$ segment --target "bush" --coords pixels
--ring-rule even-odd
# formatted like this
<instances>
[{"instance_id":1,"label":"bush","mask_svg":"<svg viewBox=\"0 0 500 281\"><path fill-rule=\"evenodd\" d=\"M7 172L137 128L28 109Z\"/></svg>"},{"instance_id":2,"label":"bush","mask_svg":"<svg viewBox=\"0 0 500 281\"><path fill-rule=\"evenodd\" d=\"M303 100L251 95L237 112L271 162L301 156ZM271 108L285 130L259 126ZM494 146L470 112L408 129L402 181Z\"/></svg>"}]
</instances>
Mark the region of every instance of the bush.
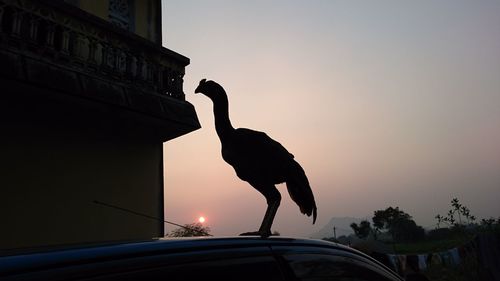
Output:
<instances>
[{"instance_id":1,"label":"bush","mask_svg":"<svg viewBox=\"0 0 500 281\"><path fill-rule=\"evenodd\" d=\"M448 238L452 236L453 231L448 228L440 228L438 229L430 230L427 235L428 239L431 240L443 240Z\"/></svg>"}]
</instances>

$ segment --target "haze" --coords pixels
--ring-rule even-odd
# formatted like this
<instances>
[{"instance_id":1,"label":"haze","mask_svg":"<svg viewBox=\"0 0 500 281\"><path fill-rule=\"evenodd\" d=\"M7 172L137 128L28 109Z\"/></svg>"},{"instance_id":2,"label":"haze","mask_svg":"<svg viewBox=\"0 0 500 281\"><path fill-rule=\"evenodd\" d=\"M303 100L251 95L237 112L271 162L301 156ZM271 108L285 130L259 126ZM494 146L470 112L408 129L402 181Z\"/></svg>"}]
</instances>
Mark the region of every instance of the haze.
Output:
<instances>
[{"instance_id":1,"label":"haze","mask_svg":"<svg viewBox=\"0 0 500 281\"><path fill-rule=\"evenodd\" d=\"M500 11L500 1L261 1L195 1L163 0L163 45L190 58L184 81L185 98L196 107L202 129L164 144L165 182L165 219L180 223L192 223L204 216L214 235L236 235L242 232L257 230L265 210L265 199L248 184L238 179L232 168L222 160L219 141L214 128L211 100L202 95L193 95L201 78L216 80L227 90L230 103L230 116L234 126L250 128L265 132L285 146L305 169L314 191L318 207L318 220L313 227L311 218L304 217L289 197L284 184L278 187L284 198L272 228L287 236L307 236L323 227L332 217L349 217L371 218L374 210L396 205L413 216L418 224L431 229L435 224L434 215L447 212L451 198L457 197L479 218L498 217L500 213Z\"/></svg>"}]
</instances>

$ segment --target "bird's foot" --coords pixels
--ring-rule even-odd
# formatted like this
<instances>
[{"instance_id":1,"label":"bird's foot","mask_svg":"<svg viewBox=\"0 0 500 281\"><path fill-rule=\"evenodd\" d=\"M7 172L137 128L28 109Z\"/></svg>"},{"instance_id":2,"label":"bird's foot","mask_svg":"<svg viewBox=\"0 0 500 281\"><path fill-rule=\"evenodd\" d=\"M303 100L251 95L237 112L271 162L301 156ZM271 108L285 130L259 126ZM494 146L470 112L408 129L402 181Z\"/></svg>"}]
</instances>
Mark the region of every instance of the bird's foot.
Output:
<instances>
[{"instance_id":1,"label":"bird's foot","mask_svg":"<svg viewBox=\"0 0 500 281\"><path fill-rule=\"evenodd\" d=\"M242 236L260 236L262 238L266 238L272 235L271 231L255 231L253 232L246 232L239 235Z\"/></svg>"}]
</instances>

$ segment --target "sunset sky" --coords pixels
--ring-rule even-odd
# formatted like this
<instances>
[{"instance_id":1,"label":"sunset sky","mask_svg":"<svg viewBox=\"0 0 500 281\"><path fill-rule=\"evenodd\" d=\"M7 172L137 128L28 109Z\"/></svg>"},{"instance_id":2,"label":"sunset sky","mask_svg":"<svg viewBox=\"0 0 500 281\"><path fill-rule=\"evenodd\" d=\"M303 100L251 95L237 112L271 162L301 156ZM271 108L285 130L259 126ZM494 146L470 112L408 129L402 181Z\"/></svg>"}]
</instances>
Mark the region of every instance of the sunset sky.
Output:
<instances>
[{"instance_id":1,"label":"sunset sky","mask_svg":"<svg viewBox=\"0 0 500 281\"><path fill-rule=\"evenodd\" d=\"M233 125L263 131L284 145L304 168L310 180L318 207L318 220L313 227L311 218L304 217L289 197L284 185L277 186L284 197L272 228L287 236L307 236L323 227L331 218L347 216L371 219L374 210L396 205L413 216L419 226L434 227L436 214L447 212L452 197L456 197L479 218L500 217L500 39L500 1L397 1L379 1L209 0L163 0L163 45L190 58L184 79L185 98L195 106L203 128L164 144L165 180L165 218L182 224L196 222L201 215L214 235L233 235L258 229L265 211L265 199L247 183L238 179L233 169L222 160L219 141L215 132L211 101L203 95L193 95L200 79L207 78L219 82L227 91L230 103L230 115Z\"/></svg>"}]
</instances>

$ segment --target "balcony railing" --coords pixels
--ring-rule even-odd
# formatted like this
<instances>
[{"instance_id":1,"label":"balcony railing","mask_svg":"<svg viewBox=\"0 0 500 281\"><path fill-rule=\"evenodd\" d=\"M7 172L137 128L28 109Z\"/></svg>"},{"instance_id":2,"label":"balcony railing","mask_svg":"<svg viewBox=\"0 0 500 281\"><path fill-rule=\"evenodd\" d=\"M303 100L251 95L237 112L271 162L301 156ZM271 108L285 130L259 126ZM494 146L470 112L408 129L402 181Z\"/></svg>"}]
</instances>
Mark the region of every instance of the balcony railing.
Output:
<instances>
[{"instance_id":1,"label":"balcony railing","mask_svg":"<svg viewBox=\"0 0 500 281\"><path fill-rule=\"evenodd\" d=\"M58 0L0 0L0 47L17 56L61 68L67 72L76 72L80 84L85 84L85 79L106 81L100 84L110 84L114 87L122 88L124 92L130 91L142 96L147 95L163 97L167 96L179 100L184 100L183 85L184 67L189 64L189 59L134 34L116 27L106 21ZM53 83L39 78L39 83ZM127 97L123 100L129 100L134 98ZM82 92L87 90L82 86ZM26 72L29 77L29 68Z\"/></svg>"}]
</instances>

